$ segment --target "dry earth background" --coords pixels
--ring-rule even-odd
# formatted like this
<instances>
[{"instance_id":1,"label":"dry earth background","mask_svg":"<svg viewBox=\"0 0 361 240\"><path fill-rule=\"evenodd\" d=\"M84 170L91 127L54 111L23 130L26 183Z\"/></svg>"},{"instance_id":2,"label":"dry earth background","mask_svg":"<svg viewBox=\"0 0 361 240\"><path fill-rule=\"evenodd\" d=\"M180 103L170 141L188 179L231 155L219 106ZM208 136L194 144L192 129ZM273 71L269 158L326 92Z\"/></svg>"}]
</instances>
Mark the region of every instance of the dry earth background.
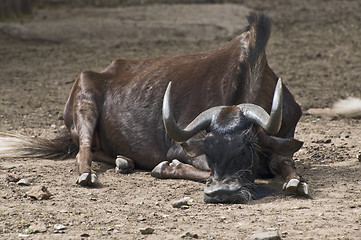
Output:
<instances>
[{"instance_id":1,"label":"dry earth background","mask_svg":"<svg viewBox=\"0 0 361 240\"><path fill-rule=\"evenodd\" d=\"M69 4L48 5L34 10L33 14L18 21L0 23L0 131L9 131L35 136L53 136L63 123L61 119L62 111L73 81L82 70L102 70L115 58L141 58L198 52L218 47L239 33L245 24L245 15L253 9L273 17L273 30L267 50L269 62L274 71L282 78L304 110L313 107L328 107L337 99L349 96L361 97L361 2L357 0L333 0L325 1L313 0L297 1L279 0L267 1L255 0L219 4L175 4L150 4L146 1L130 1L133 5L118 4L114 1L76 1ZM180 180L160 180L152 178L147 172L137 171L128 175L115 174L112 167L101 163L94 163L94 169L99 173L102 187L94 189L78 187L75 183L76 175L74 159L59 161L32 159L0 159L0 239L192 239L244 239L258 232L277 231L283 239L361 239L361 183L360 162L355 158L361 148L361 120L335 117L303 115L297 129L296 137L306 143L295 157L298 172L307 179L311 188L311 199L284 196L280 191L246 205L204 204L202 199L203 183ZM33 200L24 194L33 187L44 185L53 194L49 200ZM6 182L7 172L12 172L30 180L31 186L21 186ZM172 207L173 202L184 197L191 197L190 206L181 209ZM280 189L281 180L260 181L260 186L268 182ZM144 235L138 230L147 227L154 229L152 234ZM104 2L111 6L104 7Z\"/></svg>"}]
</instances>

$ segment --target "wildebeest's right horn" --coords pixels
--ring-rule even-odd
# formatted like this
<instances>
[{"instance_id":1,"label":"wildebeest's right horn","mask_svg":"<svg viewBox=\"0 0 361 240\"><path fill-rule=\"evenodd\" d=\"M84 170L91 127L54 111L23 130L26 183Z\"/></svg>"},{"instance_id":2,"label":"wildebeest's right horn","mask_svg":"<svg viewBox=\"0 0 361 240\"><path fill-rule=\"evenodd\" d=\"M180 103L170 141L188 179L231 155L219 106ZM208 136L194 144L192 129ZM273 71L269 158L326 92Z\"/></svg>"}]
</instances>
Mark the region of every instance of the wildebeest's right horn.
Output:
<instances>
[{"instance_id":1,"label":"wildebeest's right horn","mask_svg":"<svg viewBox=\"0 0 361 240\"><path fill-rule=\"evenodd\" d=\"M212 119L213 115L218 115L222 107L214 107L207 110L198 115L185 129L180 128L175 121L173 114L173 111L170 104L170 92L172 83L170 81L164 96L163 103L163 122L167 132L170 137L174 140L180 142L186 141L201 131L205 129L210 126Z\"/></svg>"},{"instance_id":2,"label":"wildebeest's right horn","mask_svg":"<svg viewBox=\"0 0 361 240\"><path fill-rule=\"evenodd\" d=\"M283 98L282 83L280 78L279 78L275 89L273 99L271 111L270 116L262 107L252 104L243 104L237 105L243 113L248 119L253 120L257 124L263 128L268 134L272 135L276 135L281 128L282 120Z\"/></svg>"}]
</instances>

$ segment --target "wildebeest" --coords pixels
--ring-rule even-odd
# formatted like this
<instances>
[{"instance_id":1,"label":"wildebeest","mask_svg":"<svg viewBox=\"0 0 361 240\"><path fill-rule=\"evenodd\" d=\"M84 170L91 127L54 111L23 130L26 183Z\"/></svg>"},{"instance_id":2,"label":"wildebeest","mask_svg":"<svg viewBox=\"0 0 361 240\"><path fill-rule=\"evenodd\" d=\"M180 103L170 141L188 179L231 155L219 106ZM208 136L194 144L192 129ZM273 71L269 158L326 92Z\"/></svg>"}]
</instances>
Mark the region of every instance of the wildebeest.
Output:
<instances>
[{"instance_id":1,"label":"wildebeest","mask_svg":"<svg viewBox=\"0 0 361 240\"><path fill-rule=\"evenodd\" d=\"M248 25L241 34L220 48L203 53L142 60L116 59L102 72L83 71L74 83L64 111L64 119L68 132L52 140L34 139L6 134L2 134L0 152L0 157L15 156L53 157L66 155L75 145L77 149L76 160L79 173L77 183L83 186L92 186L98 184L98 177L90 167L93 160L114 164L117 172L124 173L131 172L135 167L152 171L152 176L160 178L181 178L195 180L207 180L204 192L204 201L209 202L228 202L247 203L251 198L254 179L258 177L270 177L281 174L285 181L284 190L308 195L308 186L294 171L293 155L303 143L293 138L296 125L302 113L300 107L267 63L265 47L270 36L271 22L266 15L251 13L248 17Z\"/></svg>"}]
</instances>

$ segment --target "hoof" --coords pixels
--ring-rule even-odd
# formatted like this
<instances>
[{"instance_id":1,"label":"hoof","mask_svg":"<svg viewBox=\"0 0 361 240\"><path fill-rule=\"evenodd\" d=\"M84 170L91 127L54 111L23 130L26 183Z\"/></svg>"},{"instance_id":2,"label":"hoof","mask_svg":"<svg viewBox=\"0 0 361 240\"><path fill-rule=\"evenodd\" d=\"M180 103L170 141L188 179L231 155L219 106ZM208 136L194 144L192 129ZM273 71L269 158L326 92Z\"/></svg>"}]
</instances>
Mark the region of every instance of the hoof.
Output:
<instances>
[{"instance_id":1,"label":"hoof","mask_svg":"<svg viewBox=\"0 0 361 240\"><path fill-rule=\"evenodd\" d=\"M164 165L169 164L169 162L168 161L164 161L160 163L151 171L151 176L156 177L154 178L159 178L159 179L163 178L162 173L162 169Z\"/></svg>"},{"instance_id":2,"label":"hoof","mask_svg":"<svg viewBox=\"0 0 361 240\"><path fill-rule=\"evenodd\" d=\"M115 161L116 166L115 168L115 172L118 173L127 173L131 172L134 168L134 167L131 163L130 165L131 160L129 159L128 161L125 157L121 156L117 156L117 159Z\"/></svg>"},{"instance_id":3,"label":"hoof","mask_svg":"<svg viewBox=\"0 0 361 240\"><path fill-rule=\"evenodd\" d=\"M168 165L172 167L177 167L181 162L176 159L172 160L172 162Z\"/></svg>"},{"instance_id":4,"label":"hoof","mask_svg":"<svg viewBox=\"0 0 361 240\"><path fill-rule=\"evenodd\" d=\"M303 182L301 182L298 186L296 192L298 195L303 196L309 196L309 187L307 183Z\"/></svg>"},{"instance_id":5,"label":"hoof","mask_svg":"<svg viewBox=\"0 0 361 240\"><path fill-rule=\"evenodd\" d=\"M288 194L292 194L295 193L300 182L298 179L294 178L290 180L286 183L284 183L283 187L283 191Z\"/></svg>"},{"instance_id":6,"label":"hoof","mask_svg":"<svg viewBox=\"0 0 361 240\"><path fill-rule=\"evenodd\" d=\"M283 191L287 194L296 194L300 196L309 196L309 187L307 183L294 178L295 179L292 179L283 185Z\"/></svg>"},{"instance_id":7,"label":"hoof","mask_svg":"<svg viewBox=\"0 0 361 240\"><path fill-rule=\"evenodd\" d=\"M76 183L80 185L81 186L85 186L94 187L98 185L99 183L99 181L97 175L94 173L84 173L78 178Z\"/></svg>"}]
</instances>

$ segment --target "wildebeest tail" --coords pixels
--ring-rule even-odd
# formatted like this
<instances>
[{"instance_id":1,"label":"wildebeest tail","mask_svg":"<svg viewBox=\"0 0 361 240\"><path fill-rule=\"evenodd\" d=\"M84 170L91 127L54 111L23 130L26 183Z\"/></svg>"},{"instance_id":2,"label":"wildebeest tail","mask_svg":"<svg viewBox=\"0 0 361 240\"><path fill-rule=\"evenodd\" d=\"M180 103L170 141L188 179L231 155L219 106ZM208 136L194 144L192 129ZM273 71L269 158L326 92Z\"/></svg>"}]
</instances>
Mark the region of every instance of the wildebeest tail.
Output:
<instances>
[{"instance_id":1,"label":"wildebeest tail","mask_svg":"<svg viewBox=\"0 0 361 240\"><path fill-rule=\"evenodd\" d=\"M64 159L68 157L72 156L76 153L77 149L76 145L71 141L69 134L66 130L62 130L57 136L51 139L42 138L38 137L33 137L16 134L4 133L0 133L0 158L22 158L31 157L47 159Z\"/></svg>"},{"instance_id":2,"label":"wildebeest tail","mask_svg":"<svg viewBox=\"0 0 361 240\"><path fill-rule=\"evenodd\" d=\"M268 87L273 88L264 92L271 94L268 97L272 99L274 86L271 84L265 84L257 82L262 80L260 76L266 63L266 46L271 34L271 18L263 14L253 12L247 17L248 25L245 29L244 33L239 36L249 36L247 37L241 38L241 42L242 46L240 55L239 70L239 81L240 87L236 88L240 91L235 93L235 96L240 96L242 89L248 89L243 94L244 99L248 99L248 98L254 87L258 88L261 84L263 88ZM235 100L236 103L239 100Z\"/></svg>"},{"instance_id":3,"label":"wildebeest tail","mask_svg":"<svg viewBox=\"0 0 361 240\"><path fill-rule=\"evenodd\" d=\"M252 63L257 60L260 54L260 52L264 51L265 48L270 37L271 31L271 21L270 17L266 16L266 15L253 12L251 12L247 18L248 22L248 25L247 30L250 31L255 42L251 44L251 48L249 53L248 60Z\"/></svg>"},{"instance_id":4,"label":"wildebeest tail","mask_svg":"<svg viewBox=\"0 0 361 240\"><path fill-rule=\"evenodd\" d=\"M341 100L339 100L333 105L332 109L334 113L350 118L361 118L361 99L353 97L349 97L349 98Z\"/></svg>"}]
</instances>

